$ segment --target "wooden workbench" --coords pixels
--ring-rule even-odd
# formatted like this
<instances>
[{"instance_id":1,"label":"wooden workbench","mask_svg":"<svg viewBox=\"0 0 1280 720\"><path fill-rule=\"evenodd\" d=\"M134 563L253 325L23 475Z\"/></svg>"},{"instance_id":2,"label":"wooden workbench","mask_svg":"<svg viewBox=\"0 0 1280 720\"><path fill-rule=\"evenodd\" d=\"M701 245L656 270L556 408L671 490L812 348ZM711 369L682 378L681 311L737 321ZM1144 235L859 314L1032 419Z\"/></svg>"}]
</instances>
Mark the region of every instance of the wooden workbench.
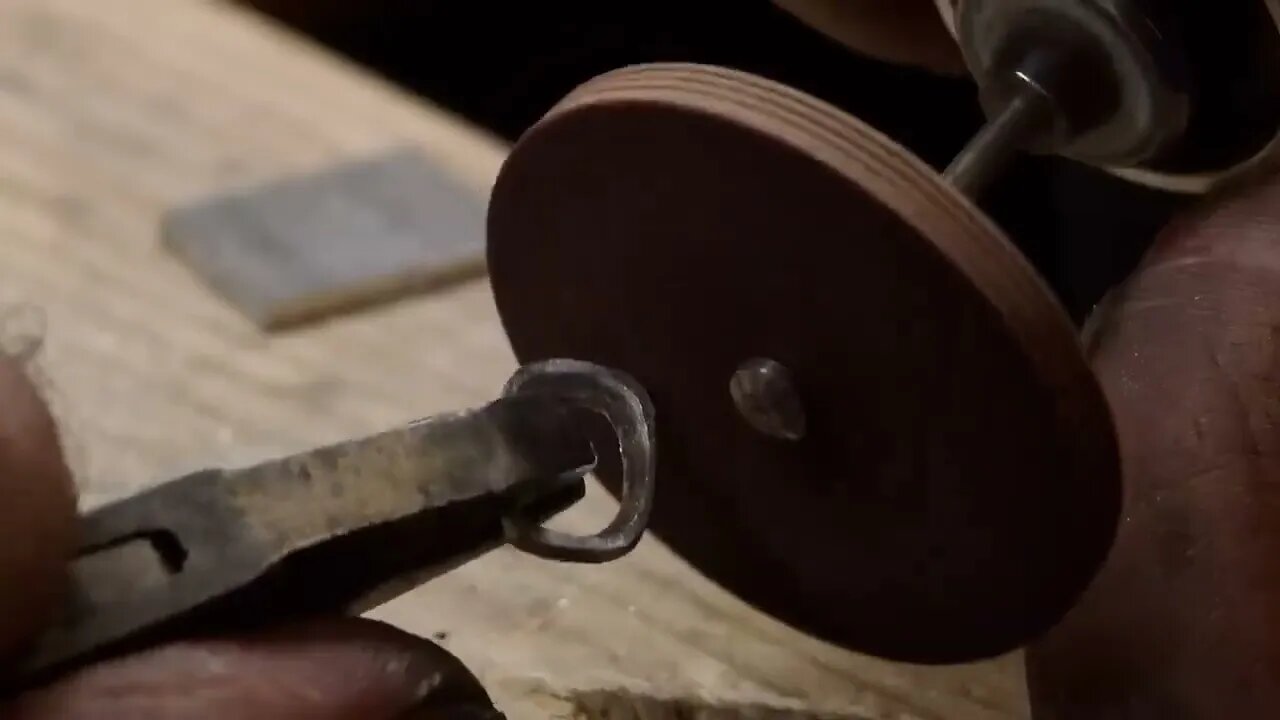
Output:
<instances>
[{"instance_id":1,"label":"wooden workbench","mask_svg":"<svg viewBox=\"0 0 1280 720\"><path fill-rule=\"evenodd\" d=\"M163 209L229 186L301 170L404 142L414 143L481 193L487 189L503 157L503 146L440 111L405 96L242 9L193 0L7 0L0 4L0 336L9 346L44 337L37 365L64 428L87 506L184 470L217 463L240 463L486 400L514 367L484 282L280 336L264 336L210 293L158 246L156 225ZM760 615L702 579L652 539L631 556L610 566L570 568L499 551L377 611L377 615L420 634L433 635L475 669L513 719L570 715L578 707L627 706L631 698L653 698L645 717L667 699L724 708L710 717L735 717L739 705L757 705L824 717L1001 720L1025 716L1017 659L970 667L922 669L891 665L836 650ZM585 529L604 520L612 503L596 491L565 522Z\"/></svg>"}]
</instances>

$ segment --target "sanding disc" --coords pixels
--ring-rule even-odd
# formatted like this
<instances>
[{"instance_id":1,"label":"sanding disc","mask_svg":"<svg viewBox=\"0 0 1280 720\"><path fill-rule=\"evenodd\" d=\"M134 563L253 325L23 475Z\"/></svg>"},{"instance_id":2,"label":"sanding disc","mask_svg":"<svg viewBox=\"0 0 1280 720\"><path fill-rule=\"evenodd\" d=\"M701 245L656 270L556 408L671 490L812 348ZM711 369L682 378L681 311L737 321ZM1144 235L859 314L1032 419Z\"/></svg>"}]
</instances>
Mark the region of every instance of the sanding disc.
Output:
<instances>
[{"instance_id":1,"label":"sanding disc","mask_svg":"<svg viewBox=\"0 0 1280 720\"><path fill-rule=\"evenodd\" d=\"M634 375L651 393L656 409L658 469L653 531L706 575L770 614L832 642L888 658L931 663L971 660L1007 651L1045 630L1068 609L1101 563L1116 529L1119 503L1119 462L1110 416L1067 317L1026 261L982 214L909 153L855 119L792 89L743 73L701 66L650 65L605 74L574 91L520 140L499 174L488 215L489 262L497 304L511 343L522 362L566 356L613 366ZM740 401L762 363L776 370L765 390ZM751 398L779 411L785 433L754 416Z\"/></svg>"}]
</instances>

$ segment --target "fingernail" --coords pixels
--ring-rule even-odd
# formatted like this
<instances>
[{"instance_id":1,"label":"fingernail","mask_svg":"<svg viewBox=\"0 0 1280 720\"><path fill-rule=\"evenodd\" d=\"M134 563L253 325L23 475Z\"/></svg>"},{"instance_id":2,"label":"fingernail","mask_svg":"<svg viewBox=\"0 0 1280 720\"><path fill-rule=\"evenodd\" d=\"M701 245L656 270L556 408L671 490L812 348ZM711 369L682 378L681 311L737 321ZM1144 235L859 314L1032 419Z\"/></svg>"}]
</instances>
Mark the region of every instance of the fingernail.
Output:
<instances>
[{"instance_id":1,"label":"fingernail","mask_svg":"<svg viewBox=\"0 0 1280 720\"><path fill-rule=\"evenodd\" d=\"M39 352L43 344L47 326L47 318L42 307L25 304L0 308L0 352L23 365L29 364Z\"/></svg>"}]
</instances>

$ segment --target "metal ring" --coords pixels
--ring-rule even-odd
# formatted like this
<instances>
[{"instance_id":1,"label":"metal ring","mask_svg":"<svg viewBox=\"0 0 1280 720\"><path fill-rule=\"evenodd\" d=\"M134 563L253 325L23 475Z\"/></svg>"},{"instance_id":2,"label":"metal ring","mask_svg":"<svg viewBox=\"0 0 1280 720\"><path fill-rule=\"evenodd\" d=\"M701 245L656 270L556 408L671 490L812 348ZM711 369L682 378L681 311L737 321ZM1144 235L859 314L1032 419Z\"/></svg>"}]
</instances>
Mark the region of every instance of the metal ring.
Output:
<instances>
[{"instance_id":1,"label":"metal ring","mask_svg":"<svg viewBox=\"0 0 1280 720\"><path fill-rule=\"evenodd\" d=\"M582 361L554 359L523 366L506 384L503 395L532 394L550 396L572 407L599 413L610 423L617 439L622 470L620 507L615 517L604 529L594 535L580 536L548 529L514 516L505 520L508 543L525 552L553 560L589 563L607 562L627 554L636 546L647 526L653 503L655 468L654 408L646 392L634 379L625 373Z\"/></svg>"}]
</instances>

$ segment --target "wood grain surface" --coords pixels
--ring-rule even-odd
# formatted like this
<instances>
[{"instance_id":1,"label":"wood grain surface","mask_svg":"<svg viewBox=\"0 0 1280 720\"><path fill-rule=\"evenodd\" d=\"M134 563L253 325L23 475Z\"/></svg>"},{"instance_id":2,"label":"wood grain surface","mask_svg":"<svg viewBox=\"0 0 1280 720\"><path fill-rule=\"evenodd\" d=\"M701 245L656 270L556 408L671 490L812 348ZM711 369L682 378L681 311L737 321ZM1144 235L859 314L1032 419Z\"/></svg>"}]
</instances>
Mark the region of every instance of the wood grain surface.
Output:
<instances>
[{"instance_id":1,"label":"wood grain surface","mask_svg":"<svg viewBox=\"0 0 1280 720\"><path fill-rule=\"evenodd\" d=\"M0 6L0 334L13 338L43 337L36 365L65 431L86 507L183 471L207 465L240 463L486 400L514 367L485 283L481 282L269 338L196 281L158 242L159 219L165 210L236 184L262 181L406 143L419 147L470 187L486 192L503 158L503 147L438 110L411 100L245 11L196 0L9 0ZM972 666L922 669L884 663L831 648L764 617L699 577L654 541L622 561L601 567L570 567L498 552L379 610L375 615L440 641L474 668L512 718L565 717L599 706L601 694L630 708L629 696L873 719L1000 720L1025 716L1018 659ZM596 491L564 523L583 528L604 522L612 502Z\"/></svg>"}]
</instances>

